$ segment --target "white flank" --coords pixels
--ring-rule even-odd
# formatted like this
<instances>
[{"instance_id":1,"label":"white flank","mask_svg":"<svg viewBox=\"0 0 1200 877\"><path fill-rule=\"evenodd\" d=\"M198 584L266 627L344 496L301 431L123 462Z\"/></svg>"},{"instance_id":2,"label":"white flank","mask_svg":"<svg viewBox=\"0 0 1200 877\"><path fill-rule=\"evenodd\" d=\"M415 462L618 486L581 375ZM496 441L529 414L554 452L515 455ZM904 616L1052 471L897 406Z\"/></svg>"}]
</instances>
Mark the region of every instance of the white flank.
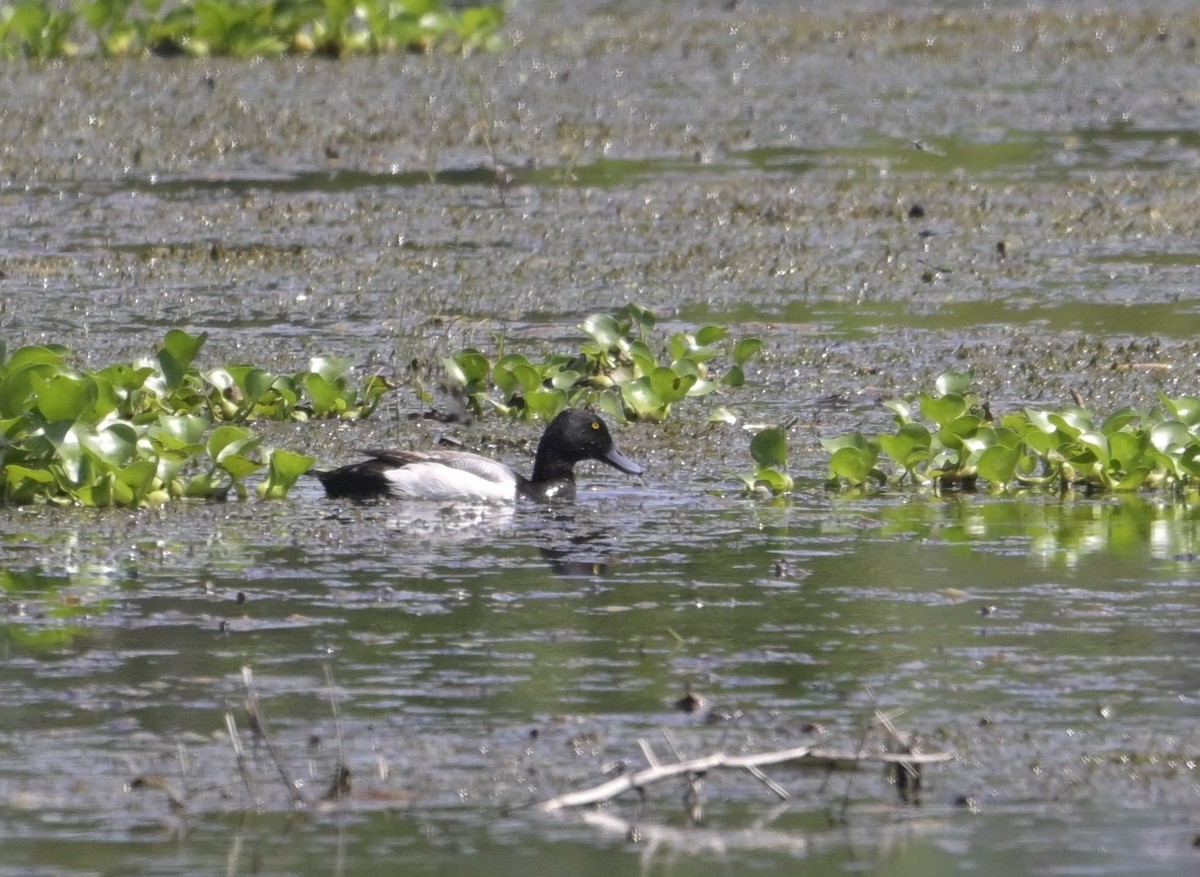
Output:
<instances>
[{"instance_id":1,"label":"white flank","mask_svg":"<svg viewBox=\"0 0 1200 877\"><path fill-rule=\"evenodd\" d=\"M435 462L417 462L386 472L391 494L404 499L442 501L446 500L467 501L514 501L516 497L516 481L511 475L503 480L491 480L461 469Z\"/></svg>"}]
</instances>

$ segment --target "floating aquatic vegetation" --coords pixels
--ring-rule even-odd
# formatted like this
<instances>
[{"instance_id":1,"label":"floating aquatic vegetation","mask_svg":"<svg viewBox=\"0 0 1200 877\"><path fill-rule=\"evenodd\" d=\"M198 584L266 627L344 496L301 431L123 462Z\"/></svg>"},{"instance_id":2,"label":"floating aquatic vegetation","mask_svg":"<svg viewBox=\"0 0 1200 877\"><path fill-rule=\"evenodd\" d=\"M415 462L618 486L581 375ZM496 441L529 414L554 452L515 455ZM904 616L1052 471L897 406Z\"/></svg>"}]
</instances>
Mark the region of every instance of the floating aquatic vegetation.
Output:
<instances>
[{"instance_id":1,"label":"floating aquatic vegetation","mask_svg":"<svg viewBox=\"0 0 1200 877\"><path fill-rule=\"evenodd\" d=\"M349 380L350 361L334 357L315 357L308 370L294 375L274 375L254 366L230 365L203 372L193 364L207 337L172 329L153 360L115 364L94 372L70 368L67 349L57 345L23 347L6 359L0 343L0 499L20 503L39 500L95 506L153 505L178 497L222 498L229 494L248 496L247 477L265 469L265 478L257 487L260 496L282 498L314 460L286 450L265 448L244 422L258 420L358 419L371 414L390 385L376 374L357 386Z\"/></svg>"},{"instance_id":2,"label":"floating aquatic vegetation","mask_svg":"<svg viewBox=\"0 0 1200 877\"><path fill-rule=\"evenodd\" d=\"M495 361L471 347L443 361L449 377L460 386L470 408L478 415L490 408L505 414L549 420L568 407L591 405L618 420L665 421L674 404L684 399L707 396L722 387L737 387L745 382L744 366L762 349L762 341L754 337L731 341L728 328L712 325L671 334L657 354L650 340L658 319L647 309L632 303L614 314L600 313L587 317L579 327L588 337L574 353L554 353L537 362L517 353L501 354ZM721 358L729 360L723 371L714 366Z\"/></svg>"},{"instance_id":3,"label":"floating aquatic vegetation","mask_svg":"<svg viewBox=\"0 0 1200 877\"><path fill-rule=\"evenodd\" d=\"M769 496L775 496L791 492L794 486L793 478L788 474L786 426L777 425L765 427L756 432L750 443L750 453L757 466L752 472L737 475L743 481L747 493L754 493Z\"/></svg>"},{"instance_id":4,"label":"floating aquatic vegetation","mask_svg":"<svg viewBox=\"0 0 1200 877\"><path fill-rule=\"evenodd\" d=\"M166 5L160 0L99 0L68 6L44 0L21 0L0 5L0 57L60 58L93 53L109 56L170 55L249 57L312 54L339 57L355 54L429 50L438 46L460 51L498 47L503 11L497 3L452 8L440 0L190 0Z\"/></svg>"},{"instance_id":5,"label":"floating aquatic vegetation","mask_svg":"<svg viewBox=\"0 0 1200 877\"><path fill-rule=\"evenodd\" d=\"M1141 412L1127 406L1102 418L1078 404L1051 411L1033 408L998 415L971 389L969 373L945 373L937 380L935 390L883 402L895 415L896 431L868 437L857 430L822 442L830 454L830 484L837 488L910 484L936 489L975 489L981 479L993 493L1029 490L1135 491L1144 488L1167 488L1179 494L1194 494L1200 471L1200 399L1189 397L1170 398L1160 392L1157 404ZM881 455L899 466L890 474L879 467Z\"/></svg>"}]
</instances>

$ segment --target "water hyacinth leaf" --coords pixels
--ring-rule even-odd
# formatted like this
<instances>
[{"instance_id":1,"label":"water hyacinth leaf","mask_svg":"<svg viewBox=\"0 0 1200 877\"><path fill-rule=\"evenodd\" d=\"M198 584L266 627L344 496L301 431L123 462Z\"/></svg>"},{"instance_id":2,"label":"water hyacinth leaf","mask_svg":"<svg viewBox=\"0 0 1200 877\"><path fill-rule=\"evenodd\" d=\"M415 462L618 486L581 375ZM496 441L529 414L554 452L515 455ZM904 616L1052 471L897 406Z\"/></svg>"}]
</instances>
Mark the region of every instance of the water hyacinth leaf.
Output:
<instances>
[{"instance_id":1,"label":"water hyacinth leaf","mask_svg":"<svg viewBox=\"0 0 1200 877\"><path fill-rule=\"evenodd\" d=\"M934 454L929 462L932 471L941 474L957 471L960 467L962 459L961 449L949 447L943 447Z\"/></svg>"},{"instance_id":2,"label":"water hyacinth leaf","mask_svg":"<svg viewBox=\"0 0 1200 877\"><path fill-rule=\"evenodd\" d=\"M164 444L175 449L184 450L199 444L208 428L209 423L207 419L196 415L175 415L163 414L158 417L157 428L154 432Z\"/></svg>"},{"instance_id":3,"label":"water hyacinth leaf","mask_svg":"<svg viewBox=\"0 0 1200 877\"><path fill-rule=\"evenodd\" d=\"M983 421L979 416L972 414L963 414L944 426L940 433L949 433L965 439L974 436L982 427Z\"/></svg>"},{"instance_id":4,"label":"water hyacinth leaf","mask_svg":"<svg viewBox=\"0 0 1200 877\"><path fill-rule=\"evenodd\" d=\"M488 359L480 352L474 349L467 349L452 357L444 360L444 364L454 379L465 386L477 383L486 384L491 370L491 365Z\"/></svg>"},{"instance_id":5,"label":"water hyacinth leaf","mask_svg":"<svg viewBox=\"0 0 1200 877\"><path fill-rule=\"evenodd\" d=\"M344 412L347 407L347 403L343 396L342 389L335 384L327 381L318 374L310 373L304 378L304 386L312 402L314 413L319 416L335 416Z\"/></svg>"},{"instance_id":6,"label":"water hyacinth leaf","mask_svg":"<svg viewBox=\"0 0 1200 877\"><path fill-rule=\"evenodd\" d=\"M966 413L967 405L962 397L954 394L938 396L921 393L919 396L921 412L923 416L935 423L940 427L952 422Z\"/></svg>"},{"instance_id":7,"label":"water hyacinth leaf","mask_svg":"<svg viewBox=\"0 0 1200 877\"><path fill-rule=\"evenodd\" d=\"M59 366L46 363L31 362L5 368L0 379L0 417L15 417L22 414L28 409L30 401L35 393L35 379L49 379L59 372Z\"/></svg>"},{"instance_id":8,"label":"water hyacinth leaf","mask_svg":"<svg viewBox=\"0 0 1200 877\"><path fill-rule=\"evenodd\" d=\"M873 476L876 456L869 448L842 447L831 456L830 464L832 473L836 476L849 482L853 485L864 484Z\"/></svg>"},{"instance_id":9,"label":"water hyacinth leaf","mask_svg":"<svg viewBox=\"0 0 1200 877\"><path fill-rule=\"evenodd\" d=\"M315 458L281 449L276 449L269 454L267 464L268 473L266 478L257 488L261 497L269 499L277 499L284 498L296 483L316 462Z\"/></svg>"},{"instance_id":10,"label":"water hyacinth leaf","mask_svg":"<svg viewBox=\"0 0 1200 877\"><path fill-rule=\"evenodd\" d=\"M240 482L246 477L263 468L263 463L239 453L224 453L219 461L219 466L233 478L236 483Z\"/></svg>"},{"instance_id":11,"label":"water hyacinth leaf","mask_svg":"<svg viewBox=\"0 0 1200 877\"><path fill-rule=\"evenodd\" d=\"M824 448L832 453L843 447L867 448L868 441L864 434L858 431L852 431L839 436L828 439L820 439L821 443Z\"/></svg>"},{"instance_id":12,"label":"water hyacinth leaf","mask_svg":"<svg viewBox=\"0 0 1200 877\"><path fill-rule=\"evenodd\" d=\"M77 429L82 446L107 466L116 468L125 465L137 452L138 434L129 423L114 422L99 430Z\"/></svg>"},{"instance_id":13,"label":"water hyacinth leaf","mask_svg":"<svg viewBox=\"0 0 1200 877\"><path fill-rule=\"evenodd\" d=\"M1180 456L1179 463L1180 468L1185 471L1190 479L1195 479L1200 478L1200 445L1192 444L1185 449Z\"/></svg>"},{"instance_id":14,"label":"water hyacinth leaf","mask_svg":"<svg viewBox=\"0 0 1200 877\"><path fill-rule=\"evenodd\" d=\"M188 498L207 499L220 499L226 496L231 485L227 483L217 481L213 473L205 473L196 475L188 480L182 494Z\"/></svg>"},{"instance_id":15,"label":"water hyacinth leaf","mask_svg":"<svg viewBox=\"0 0 1200 877\"><path fill-rule=\"evenodd\" d=\"M446 371L449 379L461 385L465 386L468 381L467 375L455 357L447 357L442 360L442 366Z\"/></svg>"},{"instance_id":16,"label":"water hyacinth leaf","mask_svg":"<svg viewBox=\"0 0 1200 877\"><path fill-rule=\"evenodd\" d=\"M902 426L912 421L914 417L914 409L907 401L900 399L889 399L882 402L882 406L894 412L896 424Z\"/></svg>"},{"instance_id":17,"label":"water hyacinth leaf","mask_svg":"<svg viewBox=\"0 0 1200 877\"><path fill-rule=\"evenodd\" d=\"M86 466L88 465L80 433L90 434L95 431L90 425L80 422L59 421L68 428L54 438L55 450L55 465L71 485L76 486L86 483Z\"/></svg>"},{"instance_id":18,"label":"water hyacinth leaf","mask_svg":"<svg viewBox=\"0 0 1200 877\"><path fill-rule=\"evenodd\" d=\"M74 499L86 507L99 508L104 508L123 504L128 505L131 498L131 492L127 486L122 491L116 488L116 479L112 472L105 472L93 480L89 479L79 485L73 493Z\"/></svg>"},{"instance_id":19,"label":"water hyacinth leaf","mask_svg":"<svg viewBox=\"0 0 1200 877\"><path fill-rule=\"evenodd\" d=\"M751 489L764 488L775 496L790 492L794 487L794 481L791 476L786 473L770 467L764 466L756 470L752 479L753 483L749 485Z\"/></svg>"},{"instance_id":20,"label":"water hyacinth leaf","mask_svg":"<svg viewBox=\"0 0 1200 877\"><path fill-rule=\"evenodd\" d=\"M1043 455L1047 455L1057 452L1067 439L1055 430L1047 432L1035 427L1030 429L1023 434L1022 439L1031 450Z\"/></svg>"},{"instance_id":21,"label":"water hyacinth leaf","mask_svg":"<svg viewBox=\"0 0 1200 877\"><path fill-rule=\"evenodd\" d=\"M1014 430L1006 426L992 428L991 432L993 439L993 443L1014 449L1020 449L1022 442L1021 436Z\"/></svg>"},{"instance_id":22,"label":"water hyacinth leaf","mask_svg":"<svg viewBox=\"0 0 1200 877\"><path fill-rule=\"evenodd\" d=\"M610 350L619 347L624 334L618 321L612 316L608 314L593 314L584 320L581 326L582 330L594 339L597 344L604 350Z\"/></svg>"},{"instance_id":23,"label":"water hyacinth leaf","mask_svg":"<svg viewBox=\"0 0 1200 877\"><path fill-rule=\"evenodd\" d=\"M657 359L646 343L639 340L629 344L628 356L632 361L637 372L637 376L648 374L658 367Z\"/></svg>"},{"instance_id":24,"label":"water hyacinth leaf","mask_svg":"<svg viewBox=\"0 0 1200 877\"><path fill-rule=\"evenodd\" d=\"M686 397L691 388L696 382L697 378L696 374L678 373L669 367L658 367L649 376L651 386L654 394L660 401L661 405L669 405Z\"/></svg>"},{"instance_id":25,"label":"water hyacinth leaf","mask_svg":"<svg viewBox=\"0 0 1200 877\"><path fill-rule=\"evenodd\" d=\"M31 468L16 464L9 464L4 467L4 492L6 501L21 504L31 501L45 488L53 485L55 481L54 473L45 468Z\"/></svg>"},{"instance_id":26,"label":"water hyacinth leaf","mask_svg":"<svg viewBox=\"0 0 1200 877\"><path fill-rule=\"evenodd\" d=\"M237 426L227 425L216 428L209 437L205 447L211 459L216 462L220 462L224 456L248 450L257 444L259 440L252 437L248 430Z\"/></svg>"},{"instance_id":27,"label":"water hyacinth leaf","mask_svg":"<svg viewBox=\"0 0 1200 877\"><path fill-rule=\"evenodd\" d=\"M968 392L972 379L972 374L968 372L954 372L948 371L939 376L935 382L935 388L940 396L953 395L963 396Z\"/></svg>"},{"instance_id":28,"label":"water hyacinth leaf","mask_svg":"<svg viewBox=\"0 0 1200 877\"><path fill-rule=\"evenodd\" d=\"M506 398L510 398L527 393L541 384L541 377L524 356L517 354L507 354L499 359L492 370L492 380Z\"/></svg>"},{"instance_id":29,"label":"water hyacinth leaf","mask_svg":"<svg viewBox=\"0 0 1200 877\"><path fill-rule=\"evenodd\" d=\"M740 365L734 364L729 368L721 379L721 383L727 386L734 387L739 387L744 385L745 381L744 371Z\"/></svg>"},{"instance_id":30,"label":"water hyacinth leaf","mask_svg":"<svg viewBox=\"0 0 1200 877\"><path fill-rule=\"evenodd\" d=\"M630 411L639 419L660 420L665 416L666 406L654 391L653 385L649 376L644 376L620 385L622 397Z\"/></svg>"},{"instance_id":31,"label":"water hyacinth leaf","mask_svg":"<svg viewBox=\"0 0 1200 877\"><path fill-rule=\"evenodd\" d=\"M907 469L929 458L932 441L932 436L924 425L919 423L907 423L894 434L882 434L877 438L882 451Z\"/></svg>"},{"instance_id":32,"label":"water hyacinth leaf","mask_svg":"<svg viewBox=\"0 0 1200 877\"><path fill-rule=\"evenodd\" d=\"M1125 431L1118 431L1108 435L1110 458L1123 468L1128 469L1138 464L1149 445L1149 435L1145 433L1136 433Z\"/></svg>"},{"instance_id":33,"label":"water hyacinth leaf","mask_svg":"<svg viewBox=\"0 0 1200 877\"><path fill-rule=\"evenodd\" d=\"M1145 484L1148 477L1153 471L1153 466L1141 465L1129 469L1111 484L1111 489L1115 491L1126 492L1139 490Z\"/></svg>"},{"instance_id":34,"label":"water hyacinth leaf","mask_svg":"<svg viewBox=\"0 0 1200 877\"><path fill-rule=\"evenodd\" d=\"M362 402L360 412L361 417L367 417L377 408L383 397L392 387L391 383L382 375L376 374L369 377L364 383L362 389ZM289 397L289 390L280 384L284 379L280 378L274 385L275 389L288 400L289 405L294 405L297 399L293 391Z\"/></svg>"},{"instance_id":35,"label":"water hyacinth leaf","mask_svg":"<svg viewBox=\"0 0 1200 877\"><path fill-rule=\"evenodd\" d=\"M711 346L716 344L725 339L728 335L729 331L726 327L715 325L709 325L701 328L695 333L696 343L702 346Z\"/></svg>"},{"instance_id":36,"label":"water hyacinth leaf","mask_svg":"<svg viewBox=\"0 0 1200 877\"><path fill-rule=\"evenodd\" d=\"M37 365L50 366L53 372L65 368L65 358L69 351L62 345L48 344L50 345L32 345L23 347L13 352L12 357L2 366L7 370L19 369L31 365Z\"/></svg>"},{"instance_id":37,"label":"water hyacinth leaf","mask_svg":"<svg viewBox=\"0 0 1200 877\"><path fill-rule=\"evenodd\" d=\"M786 431L780 426L772 426L758 431L750 441L750 452L752 457L759 466L776 468L782 470L787 469L787 450Z\"/></svg>"},{"instance_id":38,"label":"water hyacinth leaf","mask_svg":"<svg viewBox=\"0 0 1200 877\"><path fill-rule=\"evenodd\" d=\"M755 356L760 352L763 346L763 342L757 338L744 338L736 342L733 349L733 354L734 364L740 368L742 368Z\"/></svg>"},{"instance_id":39,"label":"water hyacinth leaf","mask_svg":"<svg viewBox=\"0 0 1200 877\"><path fill-rule=\"evenodd\" d=\"M1019 412L1011 412L1004 415L1000 418L1000 423L1001 427L1010 431L1019 436L1023 435L1030 429L1037 428L1030 421L1026 411Z\"/></svg>"},{"instance_id":40,"label":"water hyacinth leaf","mask_svg":"<svg viewBox=\"0 0 1200 877\"><path fill-rule=\"evenodd\" d=\"M563 370L554 375L550 382L552 387L559 390L568 391L574 388L583 382L584 377L581 373L571 370ZM527 369L536 379L540 380L540 377L534 369Z\"/></svg>"},{"instance_id":41,"label":"water hyacinth leaf","mask_svg":"<svg viewBox=\"0 0 1200 877\"><path fill-rule=\"evenodd\" d=\"M1183 476L1184 472L1180 466L1180 458L1182 449L1178 446L1173 446L1172 451L1164 452L1153 447L1148 448L1144 458L1147 465L1153 465L1158 475L1158 481L1177 479Z\"/></svg>"},{"instance_id":42,"label":"water hyacinth leaf","mask_svg":"<svg viewBox=\"0 0 1200 877\"><path fill-rule=\"evenodd\" d=\"M87 413L88 418L94 422L100 422L112 415L128 418L134 416L133 404L130 398L130 392L117 389L106 379L98 374L90 375L96 386L97 396Z\"/></svg>"},{"instance_id":43,"label":"water hyacinth leaf","mask_svg":"<svg viewBox=\"0 0 1200 877\"><path fill-rule=\"evenodd\" d=\"M1081 433L1094 431L1091 413L1082 408L1070 408L1057 412L1051 413L1048 418L1058 431L1073 439L1077 438Z\"/></svg>"},{"instance_id":44,"label":"water hyacinth leaf","mask_svg":"<svg viewBox=\"0 0 1200 877\"><path fill-rule=\"evenodd\" d=\"M615 388L611 388L602 392L596 401L596 406L600 412L618 422L626 422L627 417L623 402L621 391Z\"/></svg>"},{"instance_id":45,"label":"water hyacinth leaf","mask_svg":"<svg viewBox=\"0 0 1200 877\"><path fill-rule=\"evenodd\" d=\"M977 456L985 450L996 444L995 431L989 427L982 425L962 436L962 446L971 456Z\"/></svg>"},{"instance_id":46,"label":"water hyacinth leaf","mask_svg":"<svg viewBox=\"0 0 1200 877\"><path fill-rule=\"evenodd\" d=\"M1165 453L1182 450L1192 441L1192 437L1186 425L1176 420L1169 420L1158 424L1151 429L1149 435L1151 444L1159 451Z\"/></svg>"},{"instance_id":47,"label":"water hyacinth leaf","mask_svg":"<svg viewBox=\"0 0 1200 877\"><path fill-rule=\"evenodd\" d=\"M158 352L156 357L168 391L174 390L181 386L187 373L207 338L207 333L203 332L196 337L180 329L172 329L167 334L162 347Z\"/></svg>"},{"instance_id":48,"label":"water hyacinth leaf","mask_svg":"<svg viewBox=\"0 0 1200 877\"><path fill-rule=\"evenodd\" d=\"M310 358L309 370L319 375L327 382L335 383L347 376L353 365L353 359L346 357L322 355Z\"/></svg>"},{"instance_id":49,"label":"water hyacinth leaf","mask_svg":"<svg viewBox=\"0 0 1200 877\"><path fill-rule=\"evenodd\" d=\"M129 487L132 492L130 499L137 502L147 493L157 477L157 465L155 461L149 460L138 460L117 471L116 475L121 482Z\"/></svg>"},{"instance_id":50,"label":"water hyacinth leaf","mask_svg":"<svg viewBox=\"0 0 1200 877\"><path fill-rule=\"evenodd\" d=\"M687 357L697 362L704 362L722 353L721 349L712 345L699 341L699 334L695 335L681 332L671 336L670 349L672 357L676 359Z\"/></svg>"},{"instance_id":51,"label":"water hyacinth leaf","mask_svg":"<svg viewBox=\"0 0 1200 877\"><path fill-rule=\"evenodd\" d=\"M525 397L526 407L532 416L547 422L567 407L568 401L567 395L561 390L539 386Z\"/></svg>"},{"instance_id":52,"label":"water hyacinth leaf","mask_svg":"<svg viewBox=\"0 0 1200 877\"><path fill-rule=\"evenodd\" d=\"M977 471L980 476L986 479L996 488L1001 488L1008 484L1015 476L1020 455L1017 450L999 444L995 444L980 453L977 465Z\"/></svg>"},{"instance_id":53,"label":"water hyacinth leaf","mask_svg":"<svg viewBox=\"0 0 1200 877\"><path fill-rule=\"evenodd\" d=\"M1200 422L1200 399L1193 397L1184 397L1170 398L1160 391L1158 397L1165 410L1173 418L1190 427Z\"/></svg>"},{"instance_id":54,"label":"water hyacinth leaf","mask_svg":"<svg viewBox=\"0 0 1200 877\"><path fill-rule=\"evenodd\" d=\"M243 406L248 409L253 408L271 388L275 381L275 377L262 368L248 366L231 367L230 371L236 381L237 386L242 395Z\"/></svg>"},{"instance_id":55,"label":"water hyacinth leaf","mask_svg":"<svg viewBox=\"0 0 1200 877\"><path fill-rule=\"evenodd\" d=\"M1111 459L1110 443L1107 437L1099 432L1083 432L1076 439L1077 444L1091 452L1097 461L1106 467Z\"/></svg>"},{"instance_id":56,"label":"water hyacinth leaf","mask_svg":"<svg viewBox=\"0 0 1200 877\"><path fill-rule=\"evenodd\" d=\"M697 347L694 337L682 332L672 334L669 344L669 353L673 359L678 359L687 355Z\"/></svg>"},{"instance_id":57,"label":"water hyacinth leaf","mask_svg":"<svg viewBox=\"0 0 1200 877\"><path fill-rule=\"evenodd\" d=\"M73 421L79 419L92 408L99 394L95 380L90 377L80 377L64 373L60 373L46 378L36 374L31 374L32 388L36 401L35 406L47 421L69 420Z\"/></svg>"},{"instance_id":58,"label":"water hyacinth leaf","mask_svg":"<svg viewBox=\"0 0 1200 877\"><path fill-rule=\"evenodd\" d=\"M657 322L657 316L651 311L638 303L630 303L619 309L618 318L622 320L627 320L638 327L641 331L645 332L653 329Z\"/></svg>"},{"instance_id":59,"label":"water hyacinth leaf","mask_svg":"<svg viewBox=\"0 0 1200 877\"><path fill-rule=\"evenodd\" d=\"M736 424L737 418L731 410L722 406L717 406L710 411L708 418L708 423L724 423L730 425Z\"/></svg>"},{"instance_id":60,"label":"water hyacinth leaf","mask_svg":"<svg viewBox=\"0 0 1200 877\"><path fill-rule=\"evenodd\" d=\"M1101 426L1100 431L1106 435L1111 436L1137 421L1138 415L1132 408L1124 407L1110 414L1103 422Z\"/></svg>"},{"instance_id":61,"label":"water hyacinth leaf","mask_svg":"<svg viewBox=\"0 0 1200 877\"><path fill-rule=\"evenodd\" d=\"M667 369L679 375L690 375L700 379L706 374L706 370L699 362L687 357L683 357L672 361Z\"/></svg>"}]
</instances>

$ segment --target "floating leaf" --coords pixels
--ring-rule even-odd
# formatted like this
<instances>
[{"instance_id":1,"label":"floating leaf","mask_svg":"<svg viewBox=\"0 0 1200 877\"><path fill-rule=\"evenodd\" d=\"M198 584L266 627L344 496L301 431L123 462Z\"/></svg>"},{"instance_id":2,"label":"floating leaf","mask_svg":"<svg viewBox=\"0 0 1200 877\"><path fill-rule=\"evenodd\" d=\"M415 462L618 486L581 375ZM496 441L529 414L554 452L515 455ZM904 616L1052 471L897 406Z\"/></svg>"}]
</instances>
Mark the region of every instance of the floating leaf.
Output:
<instances>
[{"instance_id":1,"label":"floating leaf","mask_svg":"<svg viewBox=\"0 0 1200 877\"><path fill-rule=\"evenodd\" d=\"M649 379L654 394L660 401L660 405L670 405L686 397L690 389L696 382L697 378L695 374L677 372L673 369L665 367L658 367L650 374Z\"/></svg>"},{"instance_id":2,"label":"floating leaf","mask_svg":"<svg viewBox=\"0 0 1200 877\"><path fill-rule=\"evenodd\" d=\"M1020 456L1019 452L1015 449L999 445L993 445L982 452L979 456L977 464L977 471L980 476L988 480L995 488L1001 488L1008 484L1015 476Z\"/></svg>"},{"instance_id":3,"label":"floating leaf","mask_svg":"<svg viewBox=\"0 0 1200 877\"><path fill-rule=\"evenodd\" d=\"M615 318L607 314L594 314L585 319L581 328L603 348L607 350L618 346L624 334L620 325Z\"/></svg>"},{"instance_id":4,"label":"floating leaf","mask_svg":"<svg viewBox=\"0 0 1200 877\"><path fill-rule=\"evenodd\" d=\"M842 447L833 454L830 461L831 470L834 475L847 481L854 485L866 483L873 475L877 455L867 448L847 447Z\"/></svg>"},{"instance_id":5,"label":"floating leaf","mask_svg":"<svg viewBox=\"0 0 1200 877\"><path fill-rule=\"evenodd\" d=\"M761 466L776 467L780 469L787 469L787 451L786 432L781 426L772 426L758 431L750 441L750 453L753 459Z\"/></svg>"},{"instance_id":6,"label":"floating leaf","mask_svg":"<svg viewBox=\"0 0 1200 877\"><path fill-rule=\"evenodd\" d=\"M1167 453L1173 450L1180 450L1188 445L1194 439L1186 426L1181 421L1172 420L1159 423L1151 429L1149 434L1150 442L1155 448L1161 452Z\"/></svg>"},{"instance_id":7,"label":"floating leaf","mask_svg":"<svg viewBox=\"0 0 1200 877\"><path fill-rule=\"evenodd\" d=\"M763 347L763 342L757 338L744 338L735 343L733 350L733 357L735 365L742 368L755 356L760 352Z\"/></svg>"},{"instance_id":8,"label":"floating leaf","mask_svg":"<svg viewBox=\"0 0 1200 877\"><path fill-rule=\"evenodd\" d=\"M662 420L666 413L666 407L655 391L649 376L644 376L620 385L622 396L627 406L638 419L655 420Z\"/></svg>"},{"instance_id":9,"label":"floating leaf","mask_svg":"<svg viewBox=\"0 0 1200 877\"><path fill-rule=\"evenodd\" d=\"M182 330L172 329L167 334L163 346L157 353L157 360L168 392L179 387L207 338L207 333L201 333L197 336L193 336Z\"/></svg>"},{"instance_id":10,"label":"floating leaf","mask_svg":"<svg viewBox=\"0 0 1200 877\"><path fill-rule=\"evenodd\" d=\"M1100 429L1105 435L1111 436L1127 426L1136 422L1139 416L1130 408L1126 407L1114 412L1107 417L1103 422Z\"/></svg>"},{"instance_id":11,"label":"floating leaf","mask_svg":"<svg viewBox=\"0 0 1200 877\"><path fill-rule=\"evenodd\" d=\"M48 377L32 374L31 378L36 407L47 421L69 420L73 421L79 418L92 408L99 394L95 380L86 376L79 377L61 373Z\"/></svg>"},{"instance_id":12,"label":"floating leaf","mask_svg":"<svg viewBox=\"0 0 1200 877\"><path fill-rule=\"evenodd\" d=\"M1184 397L1170 398L1160 392L1158 396L1166 411L1175 419L1190 427L1195 426L1200 420L1200 399L1193 397Z\"/></svg>"},{"instance_id":13,"label":"floating leaf","mask_svg":"<svg viewBox=\"0 0 1200 877\"><path fill-rule=\"evenodd\" d=\"M696 343L701 346L708 347L714 345L723 340L728 336L729 331L726 327L714 325L709 325L701 328L695 333Z\"/></svg>"},{"instance_id":14,"label":"floating leaf","mask_svg":"<svg viewBox=\"0 0 1200 877\"><path fill-rule=\"evenodd\" d=\"M962 396L968 392L972 379L972 374L968 372L945 372L936 379L935 386L939 395L944 397L949 395Z\"/></svg>"},{"instance_id":15,"label":"floating leaf","mask_svg":"<svg viewBox=\"0 0 1200 877\"><path fill-rule=\"evenodd\" d=\"M353 363L352 359L345 357L323 355L310 358L309 370L317 374L327 382L335 383L343 379L351 370Z\"/></svg>"},{"instance_id":16,"label":"floating leaf","mask_svg":"<svg viewBox=\"0 0 1200 877\"><path fill-rule=\"evenodd\" d=\"M316 461L314 457L299 454L277 448L268 455L268 476L258 488L259 494L265 498L283 498L301 477L310 470Z\"/></svg>"},{"instance_id":17,"label":"floating leaf","mask_svg":"<svg viewBox=\"0 0 1200 877\"><path fill-rule=\"evenodd\" d=\"M952 422L966 413L967 409L966 403L962 397L954 394L937 396L921 393L919 396L922 415L938 424L940 427Z\"/></svg>"}]
</instances>

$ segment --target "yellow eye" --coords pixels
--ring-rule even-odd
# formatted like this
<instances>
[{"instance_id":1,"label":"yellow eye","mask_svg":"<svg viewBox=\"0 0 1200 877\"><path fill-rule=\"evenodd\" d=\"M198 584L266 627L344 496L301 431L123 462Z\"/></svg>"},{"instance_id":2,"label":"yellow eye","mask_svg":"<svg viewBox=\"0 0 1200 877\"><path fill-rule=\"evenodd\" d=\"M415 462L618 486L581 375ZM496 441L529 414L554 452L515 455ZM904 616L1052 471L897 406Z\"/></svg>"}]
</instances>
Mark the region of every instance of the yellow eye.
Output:
<instances>
[{"instance_id":1,"label":"yellow eye","mask_svg":"<svg viewBox=\"0 0 1200 877\"><path fill-rule=\"evenodd\" d=\"M591 423L591 428L594 430L599 430L601 425L598 421L593 420Z\"/></svg>"}]
</instances>

